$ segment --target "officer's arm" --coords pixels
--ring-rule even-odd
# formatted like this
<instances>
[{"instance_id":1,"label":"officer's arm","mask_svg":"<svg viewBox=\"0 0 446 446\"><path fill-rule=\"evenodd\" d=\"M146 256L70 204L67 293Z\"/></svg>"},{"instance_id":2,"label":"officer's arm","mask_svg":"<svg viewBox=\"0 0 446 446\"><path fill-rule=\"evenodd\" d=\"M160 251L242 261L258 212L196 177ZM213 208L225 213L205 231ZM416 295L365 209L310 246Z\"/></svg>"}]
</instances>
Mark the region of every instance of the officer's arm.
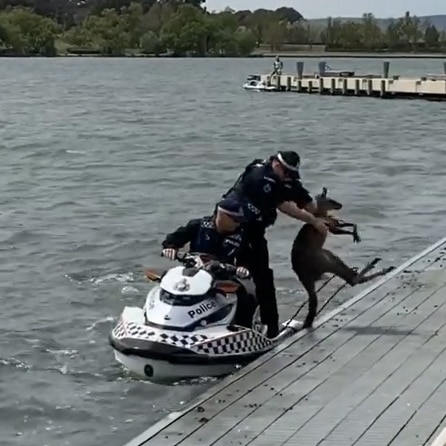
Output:
<instances>
[{"instance_id":1,"label":"officer's arm","mask_svg":"<svg viewBox=\"0 0 446 446\"><path fill-rule=\"evenodd\" d=\"M303 208L304 209L308 212L314 215L316 213L317 209L317 205L315 201L310 201L312 202L308 202Z\"/></svg>"},{"instance_id":2,"label":"officer's arm","mask_svg":"<svg viewBox=\"0 0 446 446\"><path fill-rule=\"evenodd\" d=\"M179 249L183 247L188 243L195 239L198 234L201 222L201 219L195 219L190 221L184 226L180 227L172 233L168 234L162 244L163 249L170 248L175 249Z\"/></svg>"},{"instance_id":3,"label":"officer's arm","mask_svg":"<svg viewBox=\"0 0 446 446\"><path fill-rule=\"evenodd\" d=\"M299 208L295 202L286 201L279 205L278 208L279 210L287 215L296 219L305 222L303 223L315 224L317 220L316 219L313 214L304 209Z\"/></svg>"},{"instance_id":4,"label":"officer's arm","mask_svg":"<svg viewBox=\"0 0 446 446\"><path fill-rule=\"evenodd\" d=\"M304 209L308 212L314 215L317 210L317 203L313 199L308 190L299 183L299 185L295 199L295 202L299 208Z\"/></svg>"},{"instance_id":5,"label":"officer's arm","mask_svg":"<svg viewBox=\"0 0 446 446\"><path fill-rule=\"evenodd\" d=\"M284 189L289 192L284 195L284 201L291 201L295 203L299 208L304 209L309 212L313 214L317 211L317 206L308 190L303 186L299 180L295 180L297 181L292 182L289 187Z\"/></svg>"}]
</instances>

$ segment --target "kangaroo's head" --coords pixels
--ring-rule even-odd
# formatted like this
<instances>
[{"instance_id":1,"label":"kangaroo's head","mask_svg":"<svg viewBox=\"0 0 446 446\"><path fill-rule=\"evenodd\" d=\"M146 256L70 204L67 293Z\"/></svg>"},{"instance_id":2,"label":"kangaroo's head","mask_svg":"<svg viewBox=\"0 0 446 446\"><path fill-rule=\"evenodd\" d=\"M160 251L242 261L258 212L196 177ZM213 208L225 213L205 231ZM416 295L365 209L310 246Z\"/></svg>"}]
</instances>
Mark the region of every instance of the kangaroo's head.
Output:
<instances>
[{"instance_id":1,"label":"kangaroo's head","mask_svg":"<svg viewBox=\"0 0 446 446\"><path fill-rule=\"evenodd\" d=\"M317 195L315 198L317 206L317 216L321 218L328 216L332 211L337 211L342 209L342 204L339 202L329 197L328 196L328 191L326 187L322 187L322 193Z\"/></svg>"}]
</instances>

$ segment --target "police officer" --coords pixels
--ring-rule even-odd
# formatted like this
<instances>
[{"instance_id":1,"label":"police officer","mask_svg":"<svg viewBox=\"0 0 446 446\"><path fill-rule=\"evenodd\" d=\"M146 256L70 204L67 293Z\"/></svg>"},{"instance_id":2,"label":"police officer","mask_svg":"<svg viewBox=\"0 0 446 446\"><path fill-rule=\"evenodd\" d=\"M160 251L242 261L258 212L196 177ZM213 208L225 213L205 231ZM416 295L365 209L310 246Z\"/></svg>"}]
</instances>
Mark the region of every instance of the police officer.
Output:
<instances>
[{"instance_id":1,"label":"police officer","mask_svg":"<svg viewBox=\"0 0 446 446\"><path fill-rule=\"evenodd\" d=\"M243 209L238 199L228 197L219 202L213 216L192 220L166 237L162 244L163 248L162 255L172 260L176 259L176 252L190 242L190 252L206 254L213 256L220 262L234 265L238 265L236 271L237 276L243 279L249 277L249 271L241 263L239 257L241 252L245 251L244 246L245 241L244 230L240 224L245 221ZM234 323L250 329L256 305L255 299L242 287L237 293L238 303Z\"/></svg>"},{"instance_id":2,"label":"police officer","mask_svg":"<svg viewBox=\"0 0 446 446\"><path fill-rule=\"evenodd\" d=\"M268 329L267 336L271 338L277 336L279 332L279 319L275 292L273 272L269 267L269 258L268 247L265 235L266 228L273 225L277 217L277 209L286 214L303 222L312 224L321 232L326 234L327 228L322 220L315 218L313 214L316 208L312 198L306 189L301 185L299 172L300 158L295 151L281 151L265 160L255 160L247 166L234 185L224 196L234 198L242 202L247 221L243 224L248 244L242 258L243 264L247 265L256 286L256 294L260 307L260 312L262 323L266 324Z\"/></svg>"},{"instance_id":3,"label":"police officer","mask_svg":"<svg viewBox=\"0 0 446 446\"><path fill-rule=\"evenodd\" d=\"M244 230L240 225L244 220L244 211L239 201L235 198L228 197L220 201L213 216L209 216L198 219L191 220L184 226L179 227L176 231L168 235L162 243L163 248L162 255L172 260L176 257L177 250L190 243L190 252L213 255L219 262L236 265L237 257L243 247L244 238L243 240ZM243 278L249 276L249 272L246 268L238 267L237 274Z\"/></svg>"}]
</instances>

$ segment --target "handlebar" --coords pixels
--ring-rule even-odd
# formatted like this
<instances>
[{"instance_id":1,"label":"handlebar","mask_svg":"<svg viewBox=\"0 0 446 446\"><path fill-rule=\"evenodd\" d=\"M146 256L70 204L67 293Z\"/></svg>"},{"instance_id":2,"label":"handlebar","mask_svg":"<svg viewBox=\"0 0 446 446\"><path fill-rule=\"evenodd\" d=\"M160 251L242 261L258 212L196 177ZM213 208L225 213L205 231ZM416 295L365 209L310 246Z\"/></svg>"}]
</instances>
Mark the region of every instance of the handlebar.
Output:
<instances>
[{"instance_id":1,"label":"handlebar","mask_svg":"<svg viewBox=\"0 0 446 446\"><path fill-rule=\"evenodd\" d=\"M182 263L186 266L191 266L189 267L197 266L198 261L196 260L201 260L201 256L199 253L195 254L177 252L176 259L177 260ZM226 271L231 274L235 274L237 269L238 268L233 265L220 262L211 256L207 255L208 254L203 254L203 256L207 256L211 258L210 260L204 263L204 268L210 268L218 266L220 268Z\"/></svg>"},{"instance_id":2,"label":"handlebar","mask_svg":"<svg viewBox=\"0 0 446 446\"><path fill-rule=\"evenodd\" d=\"M225 271L230 275L234 274L235 276L237 269L237 267L233 265L220 262L211 256L206 254L201 254L199 253L193 254L186 252L177 252L175 259L184 265L189 268L196 267L201 267L207 270L211 270L213 268L217 268ZM209 257L210 260L203 262L201 258L203 256Z\"/></svg>"}]
</instances>

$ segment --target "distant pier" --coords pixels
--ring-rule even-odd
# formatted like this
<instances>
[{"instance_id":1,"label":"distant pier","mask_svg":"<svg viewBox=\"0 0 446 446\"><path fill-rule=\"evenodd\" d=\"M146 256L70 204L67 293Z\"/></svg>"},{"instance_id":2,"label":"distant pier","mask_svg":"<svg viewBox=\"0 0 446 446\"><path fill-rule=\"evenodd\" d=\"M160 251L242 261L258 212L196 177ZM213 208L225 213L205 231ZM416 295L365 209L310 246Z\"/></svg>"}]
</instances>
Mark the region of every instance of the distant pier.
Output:
<instances>
[{"instance_id":1,"label":"distant pier","mask_svg":"<svg viewBox=\"0 0 446 446\"><path fill-rule=\"evenodd\" d=\"M446 62L443 63L443 74L427 74L418 78L410 78L397 75L390 75L390 62L386 61L383 65L381 74L358 74L353 71L345 70L340 71L328 69L325 62L320 62L318 72L308 74L304 73L304 62L297 62L297 70L295 74L267 75L260 75L260 79L265 85L276 87L272 91L282 92L283 91L312 94L388 98L411 98L446 101Z\"/></svg>"}]
</instances>

